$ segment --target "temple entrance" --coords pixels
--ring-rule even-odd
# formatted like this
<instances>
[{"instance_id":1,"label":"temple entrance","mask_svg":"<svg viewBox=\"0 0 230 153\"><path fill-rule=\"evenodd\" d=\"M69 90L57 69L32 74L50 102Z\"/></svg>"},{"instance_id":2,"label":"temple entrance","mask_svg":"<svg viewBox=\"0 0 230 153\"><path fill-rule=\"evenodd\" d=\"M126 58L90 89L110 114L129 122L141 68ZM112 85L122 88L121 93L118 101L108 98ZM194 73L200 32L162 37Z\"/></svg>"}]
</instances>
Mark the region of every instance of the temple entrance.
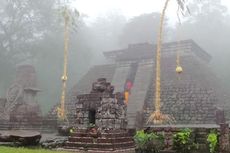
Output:
<instances>
[{"instance_id":1,"label":"temple entrance","mask_svg":"<svg viewBox=\"0 0 230 153\"><path fill-rule=\"evenodd\" d=\"M96 116L96 110L92 109L90 110L89 111L89 116L88 114L89 124L95 124Z\"/></svg>"}]
</instances>

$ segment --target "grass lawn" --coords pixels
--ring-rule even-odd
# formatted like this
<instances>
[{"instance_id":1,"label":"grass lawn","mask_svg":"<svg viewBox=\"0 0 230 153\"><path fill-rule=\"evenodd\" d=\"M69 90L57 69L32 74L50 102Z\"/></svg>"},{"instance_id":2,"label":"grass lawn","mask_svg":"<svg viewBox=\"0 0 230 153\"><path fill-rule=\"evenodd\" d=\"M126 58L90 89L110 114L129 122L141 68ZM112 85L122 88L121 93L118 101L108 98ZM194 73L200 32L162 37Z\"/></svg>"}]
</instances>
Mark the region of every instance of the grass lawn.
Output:
<instances>
[{"instance_id":1,"label":"grass lawn","mask_svg":"<svg viewBox=\"0 0 230 153\"><path fill-rule=\"evenodd\" d=\"M33 149L21 148L5 147L1 147L0 145L0 153L69 153L71 152L56 151L47 150L36 148L38 149Z\"/></svg>"}]
</instances>

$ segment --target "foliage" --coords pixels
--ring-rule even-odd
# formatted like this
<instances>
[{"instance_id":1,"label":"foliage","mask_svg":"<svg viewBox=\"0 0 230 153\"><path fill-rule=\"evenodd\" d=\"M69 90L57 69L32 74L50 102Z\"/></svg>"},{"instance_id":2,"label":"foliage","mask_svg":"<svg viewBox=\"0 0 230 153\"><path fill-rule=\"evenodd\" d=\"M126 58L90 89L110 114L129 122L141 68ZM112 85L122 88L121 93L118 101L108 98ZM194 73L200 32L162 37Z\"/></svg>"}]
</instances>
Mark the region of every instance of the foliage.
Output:
<instances>
[{"instance_id":1,"label":"foliage","mask_svg":"<svg viewBox=\"0 0 230 153\"><path fill-rule=\"evenodd\" d=\"M64 18L59 14L61 13L57 4L57 0L41 0L37 1L29 0L2 0L0 7L0 16L2 20L0 22L0 67L1 71L0 88L0 92L3 97L8 88L15 77L15 69L17 65L26 64L34 64L37 74L39 88L44 91L39 95L38 100L42 107L42 111L48 111L55 103L59 101L60 89L60 78L62 70L63 58L63 22L59 21ZM69 66L69 84L75 84L81 76L90 66L92 57L91 53L92 47L91 43L92 37L88 26L84 22L83 16L79 17L77 12L73 10L71 18L74 17L78 19L77 21L78 25L71 19L71 26L78 29L77 34L71 31L70 46L69 58L68 62ZM48 85L53 83L53 86ZM89 59L87 61L83 59Z\"/></svg>"},{"instance_id":2,"label":"foliage","mask_svg":"<svg viewBox=\"0 0 230 153\"><path fill-rule=\"evenodd\" d=\"M68 152L58 151L54 151L42 149L39 148L35 149L20 148L6 147L0 147L0 152L3 153L66 153Z\"/></svg>"},{"instance_id":3,"label":"foliage","mask_svg":"<svg viewBox=\"0 0 230 153\"><path fill-rule=\"evenodd\" d=\"M194 150L197 149L198 149L198 145L196 144L192 138L192 130L187 128L185 129L184 129L177 133L173 136L173 147L177 152L178 153L189 153Z\"/></svg>"},{"instance_id":4,"label":"foliage","mask_svg":"<svg viewBox=\"0 0 230 153\"><path fill-rule=\"evenodd\" d=\"M130 44L141 43L149 42L150 43L156 43L157 35L155 35L153 34L158 32L158 30L160 19L160 14L158 13L152 13L150 14L144 14L132 18L125 24L121 34L119 38L119 41L122 46L126 46ZM167 19L165 20L164 31L164 35L167 36L169 30L171 30L168 25ZM167 41L167 37L165 37L166 39Z\"/></svg>"},{"instance_id":5,"label":"foliage","mask_svg":"<svg viewBox=\"0 0 230 153\"><path fill-rule=\"evenodd\" d=\"M181 8L181 11L187 10L190 14L190 11L188 7L186 6L186 2L189 0L177 0L177 3L180 10Z\"/></svg>"},{"instance_id":6,"label":"foliage","mask_svg":"<svg viewBox=\"0 0 230 153\"><path fill-rule=\"evenodd\" d=\"M44 38L52 24L49 21L50 18L52 18L52 9L54 4L54 0L47 1L45 0L34 1L28 0L2 0L0 7L0 19L1 17L0 26L0 66L1 72L0 88L5 91L9 86L12 81L14 75L13 74L15 70L15 66L22 63L22 62L26 63L27 62L34 57L36 53L35 49L40 41Z\"/></svg>"},{"instance_id":7,"label":"foliage","mask_svg":"<svg viewBox=\"0 0 230 153\"><path fill-rule=\"evenodd\" d=\"M54 6L54 0L48 2L45 0L37 1L23 0L17 1L19 0L12 0L10 1L4 0L2 5L0 7L0 16L2 19L0 22L0 40L1 40L0 44L1 56L8 59L11 63L16 64L25 61L29 58L32 58L34 53L34 46L38 45L38 43L47 33L47 28L50 28L51 25L48 19L52 17L52 12L48 10Z\"/></svg>"},{"instance_id":8,"label":"foliage","mask_svg":"<svg viewBox=\"0 0 230 153\"><path fill-rule=\"evenodd\" d=\"M60 6L61 13L64 19L67 19L65 20L71 23L69 24L68 25L72 28L69 30L73 29L76 33L77 29L77 26L78 22L77 24L80 14L76 9L74 9L72 10L71 8L66 6L62 6L61 8ZM65 22L64 20L63 23Z\"/></svg>"},{"instance_id":9,"label":"foliage","mask_svg":"<svg viewBox=\"0 0 230 153\"><path fill-rule=\"evenodd\" d=\"M157 153L162 149L163 149L164 143L164 139L163 135L152 133L145 133L142 129L141 131L137 131L135 137L134 135L134 139L137 145L137 150L141 151L139 152Z\"/></svg>"},{"instance_id":10,"label":"foliage","mask_svg":"<svg viewBox=\"0 0 230 153\"><path fill-rule=\"evenodd\" d=\"M207 141L209 144L209 149L210 153L216 153L218 141L217 134L215 131L212 131L208 134Z\"/></svg>"}]
</instances>

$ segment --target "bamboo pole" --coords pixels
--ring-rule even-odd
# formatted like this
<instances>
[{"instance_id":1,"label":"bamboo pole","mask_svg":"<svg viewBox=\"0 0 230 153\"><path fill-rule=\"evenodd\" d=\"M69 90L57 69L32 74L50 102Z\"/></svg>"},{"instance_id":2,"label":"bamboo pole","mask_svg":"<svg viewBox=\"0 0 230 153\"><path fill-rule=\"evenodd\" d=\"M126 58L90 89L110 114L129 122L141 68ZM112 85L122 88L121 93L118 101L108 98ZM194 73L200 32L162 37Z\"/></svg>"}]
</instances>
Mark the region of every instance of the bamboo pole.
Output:
<instances>
[{"instance_id":1,"label":"bamboo pole","mask_svg":"<svg viewBox=\"0 0 230 153\"><path fill-rule=\"evenodd\" d=\"M65 105L66 90L67 76L67 72L68 58L69 42L69 16L67 8L65 8L64 13L64 23L65 21L64 26L64 60L63 75L61 79L62 81L62 88L61 101L61 105L59 109L58 107L58 114L59 114L58 116L60 120L64 120L68 118L66 118Z\"/></svg>"},{"instance_id":2,"label":"bamboo pole","mask_svg":"<svg viewBox=\"0 0 230 153\"><path fill-rule=\"evenodd\" d=\"M170 0L166 0L164 7L161 14L160 20L160 24L157 41L156 59L156 71L155 88L155 101L153 98L153 103L155 107L155 111L152 113L147 122L148 123L152 122L156 124L160 124L166 120L170 120L170 117L167 115L162 114L160 109L161 109L161 74L161 53L162 39L163 27L165 14L168 4Z\"/></svg>"}]
</instances>

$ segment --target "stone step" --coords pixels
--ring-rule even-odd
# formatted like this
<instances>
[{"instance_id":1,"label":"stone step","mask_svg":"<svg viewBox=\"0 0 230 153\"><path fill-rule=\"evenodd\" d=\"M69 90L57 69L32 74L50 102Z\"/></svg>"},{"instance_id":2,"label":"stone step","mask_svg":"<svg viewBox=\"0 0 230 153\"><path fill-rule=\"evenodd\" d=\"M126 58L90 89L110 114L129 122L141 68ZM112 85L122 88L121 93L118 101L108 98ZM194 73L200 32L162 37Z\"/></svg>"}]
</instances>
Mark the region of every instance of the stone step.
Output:
<instances>
[{"instance_id":1,"label":"stone step","mask_svg":"<svg viewBox=\"0 0 230 153\"><path fill-rule=\"evenodd\" d=\"M100 137L96 139L92 137L70 137L69 140L71 142L77 142L92 143L113 143L124 142L128 142L134 140L130 137L126 137L112 138L100 138Z\"/></svg>"},{"instance_id":2,"label":"stone step","mask_svg":"<svg viewBox=\"0 0 230 153\"><path fill-rule=\"evenodd\" d=\"M101 132L100 137L113 138L117 138L121 137L128 136L128 133L124 132L120 133L102 133ZM77 132L75 132L70 135L73 137L91 137L91 134L89 133Z\"/></svg>"},{"instance_id":3,"label":"stone step","mask_svg":"<svg viewBox=\"0 0 230 153\"><path fill-rule=\"evenodd\" d=\"M129 131L122 129L112 129L114 130L107 129L106 131L106 129L101 132L103 133L112 134L116 133L114 134L119 133L126 133ZM80 129L77 129L77 131L73 133L80 133L78 132L84 133L88 133L89 129L88 131L88 128L84 128Z\"/></svg>"},{"instance_id":4,"label":"stone step","mask_svg":"<svg viewBox=\"0 0 230 153\"><path fill-rule=\"evenodd\" d=\"M114 74L115 69L115 65L97 65L93 67L80 79L80 80L71 90L70 92L76 92L81 94L88 93L90 92L92 83L97 79L100 78L106 78L107 80L107 81L111 82L112 79ZM77 91L74 91L75 90Z\"/></svg>"},{"instance_id":5,"label":"stone step","mask_svg":"<svg viewBox=\"0 0 230 153\"><path fill-rule=\"evenodd\" d=\"M153 65L151 64L139 64L138 67L136 74L135 80L134 81L133 88L132 88L127 108L128 127L129 128L135 128L136 120L136 115L138 111L142 111L144 104L145 99L149 86L151 79L153 69Z\"/></svg>"},{"instance_id":6,"label":"stone step","mask_svg":"<svg viewBox=\"0 0 230 153\"><path fill-rule=\"evenodd\" d=\"M114 148L126 148L135 147L135 145L133 141L126 142L114 143L88 143L72 142L68 142L70 141L66 142L66 147L64 148L80 148L87 149L100 150L104 151L102 150L114 150Z\"/></svg>"},{"instance_id":7,"label":"stone step","mask_svg":"<svg viewBox=\"0 0 230 153\"><path fill-rule=\"evenodd\" d=\"M124 91L124 87L126 80L127 79L130 68L130 65L124 66L122 66L118 65L117 67L111 83L114 87L114 89L115 87L114 92L122 92Z\"/></svg>"},{"instance_id":8,"label":"stone step","mask_svg":"<svg viewBox=\"0 0 230 153\"><path fill-rule=\"evenodd\" d=\"M134 147L132 148L116 148L113 150L106 150L108 151L104 150L105 151L99 150L92 150L88 149L90 150L86 150L84 151L83 147L81 150L79 149L68 147L66 148L57 149L60 151L65 151L74 152L89 153L135 153L135 149Z\"/></svg>"}]
</instances>

